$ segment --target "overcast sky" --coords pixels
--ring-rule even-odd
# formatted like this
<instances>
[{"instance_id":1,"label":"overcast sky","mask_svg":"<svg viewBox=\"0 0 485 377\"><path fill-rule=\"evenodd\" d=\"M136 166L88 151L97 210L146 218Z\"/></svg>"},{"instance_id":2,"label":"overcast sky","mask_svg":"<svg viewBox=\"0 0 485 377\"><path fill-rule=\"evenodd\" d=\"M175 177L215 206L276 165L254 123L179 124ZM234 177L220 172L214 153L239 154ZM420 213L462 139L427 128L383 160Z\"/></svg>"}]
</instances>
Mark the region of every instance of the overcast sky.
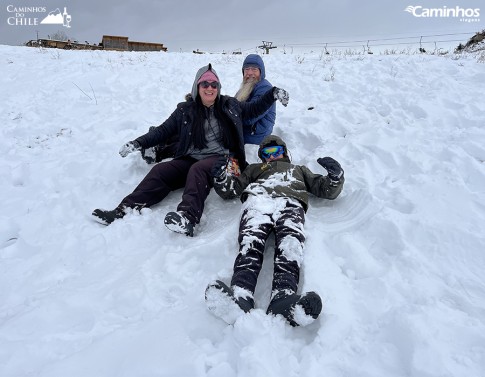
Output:
<instances>
[{"instance_id":1,"label":"overcast sky","mask_svg":"<svg viewBox=\"0 0 485 377\"><path fill-rule=\"evenodd\" d=\"M32 39L45 38L61 30L73 40L98 44L104 35L117 35L129 37L129 40L162 43L171 51L191 51L197 49L210 52L234 51L251 52L264 41L272 41L279 51L303 47L318 51L327 43L329 48L333 48L337 42L349 42L344 45L358 49L363 45L362 40L370 40L370 47L390 43L403 43L397 47L407 48L406 43L419 40L419 36L467 33L462 35L430 37L423 38L423 42L438 41L439 47L451 44L439 41L448 40L457 40L465 42L476 32L485 29L485 3L481 0L427 1L419 0L378 0L372 1L350 0L159 0L82 0L1 0L0 44L20 45ZM479 17L470 17L466 23L458 17L417 17L404 10L409 6L421 6L418 15L426 8L446 8L480 9ZM63 12L65 6L71 17L70 28L59 25L39 24L50 12L58 9ZM37 7L40 12L14 12L25 7ZM31 25L19 25L22 19ZM402 38L385 41L390 38ZM455 46L460 42L451 42Z\"/></svg>"}]
</instances>

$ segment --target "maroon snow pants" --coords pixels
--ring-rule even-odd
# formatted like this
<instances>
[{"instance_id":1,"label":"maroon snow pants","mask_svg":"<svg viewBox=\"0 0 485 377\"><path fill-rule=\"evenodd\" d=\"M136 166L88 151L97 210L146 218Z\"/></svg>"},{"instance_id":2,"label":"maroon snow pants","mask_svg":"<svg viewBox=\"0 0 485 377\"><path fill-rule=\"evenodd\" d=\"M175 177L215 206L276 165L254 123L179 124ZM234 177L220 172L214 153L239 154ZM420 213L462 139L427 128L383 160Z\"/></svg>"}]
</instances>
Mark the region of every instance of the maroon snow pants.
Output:
<instances>
[{"instance_id":1,"label":"maroon snow pants","mask_svg":"<svg viewBox=\"0 0 485 377\"><path fill-rule=\"evenodd\" d=\"M213 164L220 157L216 155L201 160L197 160L190 157L183 157L156 164L139 184L132 193L125 197L120 204L120 206L140 209L144 207L149 207L160 202L172 191L182 188L184 188L182 199L176 210L183 211L189 220L195 223L199 223L204 207L205 201L213 185L213 179L210 174Z\"/></svg>"}]
</instances>

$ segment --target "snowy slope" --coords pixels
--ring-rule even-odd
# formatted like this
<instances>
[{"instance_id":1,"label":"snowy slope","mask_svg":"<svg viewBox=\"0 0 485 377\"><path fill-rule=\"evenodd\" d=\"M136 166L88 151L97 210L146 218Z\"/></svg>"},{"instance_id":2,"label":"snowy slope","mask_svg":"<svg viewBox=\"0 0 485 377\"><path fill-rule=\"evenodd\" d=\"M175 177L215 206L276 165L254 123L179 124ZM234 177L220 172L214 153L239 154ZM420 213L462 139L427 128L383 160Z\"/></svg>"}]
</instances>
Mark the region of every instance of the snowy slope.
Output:
<instances>
[{"instance_id":1,"label":"snowy slope","mask_svg":"<svg viewBox=\"0 0 485 377\"><path fill-rule=\"evenodd\" d=\"M114 208L151 168L137 155L119 158L118 147L166 119L190 89L196 69L211 62L221 78L224 94L234 94L239 86L243 56L48 50L0 46L0 173L0 377L38 376L49 377L123 376L218 377L410 376L483 377L485 362L485 231L485 109L483 105L485 66L475 55L462 55L458 58L415 55L384 56L372 55L273 54L264 57L268 79L291 93L287 109L278 104L276 133L285 139L294 161L324 174L316 159L328 155L340 161L346 172L345 190L335 202L311 197L306 226L307 239L301 289L318 291L325 301L323 317L307 328L290 328L282 319L266 316L272 264L265 263L256 294L258 308L229 327L205 310L204 289L214 277L229 281L236 252L240 202L224 202L213 192L207 200L206 211L193 239L169 232L163 225L164 214L175 209L182 192L175 192L157 206L104 227L90 220L93 208ZM247 147L249 161L256 161L255 147ZM267 261L271 261L273 246L269 244Z\"/></svg>"}]
</instances>

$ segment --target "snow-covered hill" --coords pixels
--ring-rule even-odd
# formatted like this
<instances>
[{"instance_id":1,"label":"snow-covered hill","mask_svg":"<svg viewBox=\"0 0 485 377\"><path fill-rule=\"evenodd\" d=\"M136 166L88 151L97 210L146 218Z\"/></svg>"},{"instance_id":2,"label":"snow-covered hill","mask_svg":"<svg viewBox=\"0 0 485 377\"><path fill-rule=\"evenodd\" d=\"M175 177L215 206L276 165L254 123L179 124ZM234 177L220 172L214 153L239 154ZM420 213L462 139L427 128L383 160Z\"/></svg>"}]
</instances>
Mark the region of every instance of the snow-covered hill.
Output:
<instances>
[{"instance_id":1,"label":"snow-covered hill","mask_svg":"<svg viewBox=\"0 0 485 377\"><path fill-rule=\"evenodd\" d=\"M212 192L194 239L169 232L163 225L164 214L175 209L182 192L175 192L157 206L104 227L90 219L93 208L113 208L151 169L137 154L121 159L118 147L166 119L191 88L196 69L211 62L222 80L222 93L234 95L239 86L243 56L48 50L0 46L0 173L0 377L166 376L171 377L303 377L378 376L483 377L485 360L485 116L483 100L485 65L474 55L460 55L459 59L422 55L297 55L276 53L264 56L268 80L291 93L287 109L278 104L276 133L287 141L294 161L324 174L316 159L328 155L340 161L346 172L345 190L335 202L311 198L306 227L307 239L301 289L318 291L324 300L323 316L308 328L291 328L282 319L266 316L272 264L265 263L256 294L258 308L229 326L207 312L204 301L205 286L216 277L228 281L236 253L240 204L237 200L225 202ZM256 161L255 147L247 147L249 161ZM268 262L274 247L269 244Z\"/></svg>"}]
</instances>

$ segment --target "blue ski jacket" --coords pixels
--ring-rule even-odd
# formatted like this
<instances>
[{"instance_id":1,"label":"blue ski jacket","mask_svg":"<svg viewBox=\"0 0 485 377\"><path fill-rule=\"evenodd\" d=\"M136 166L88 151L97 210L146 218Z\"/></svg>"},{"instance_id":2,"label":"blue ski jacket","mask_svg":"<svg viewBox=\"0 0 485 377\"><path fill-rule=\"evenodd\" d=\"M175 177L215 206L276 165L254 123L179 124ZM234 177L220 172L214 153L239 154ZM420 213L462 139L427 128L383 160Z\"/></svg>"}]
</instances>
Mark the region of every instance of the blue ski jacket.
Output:
<instances>
[{"instance_id":1,"label":"blue ski jacket","mask_svg":"<svg viewBox=\"0 0 485 377\"><path fill-rule=\"evenodd\" d=\"M244 144L254 144L259 145L266 136L272 133L276 117L276 104L274 103L268 110L258 117L250 119L243 119L243 126ZM255 65L260 69L261 79L255 86L251 94L246 102L252 103L265 94L272 86L270 82L265 77L265 67L262 58L256 54L250 54L245 59L243 63L243 68L245 64Z\"/></svg>"}]
</instances>

